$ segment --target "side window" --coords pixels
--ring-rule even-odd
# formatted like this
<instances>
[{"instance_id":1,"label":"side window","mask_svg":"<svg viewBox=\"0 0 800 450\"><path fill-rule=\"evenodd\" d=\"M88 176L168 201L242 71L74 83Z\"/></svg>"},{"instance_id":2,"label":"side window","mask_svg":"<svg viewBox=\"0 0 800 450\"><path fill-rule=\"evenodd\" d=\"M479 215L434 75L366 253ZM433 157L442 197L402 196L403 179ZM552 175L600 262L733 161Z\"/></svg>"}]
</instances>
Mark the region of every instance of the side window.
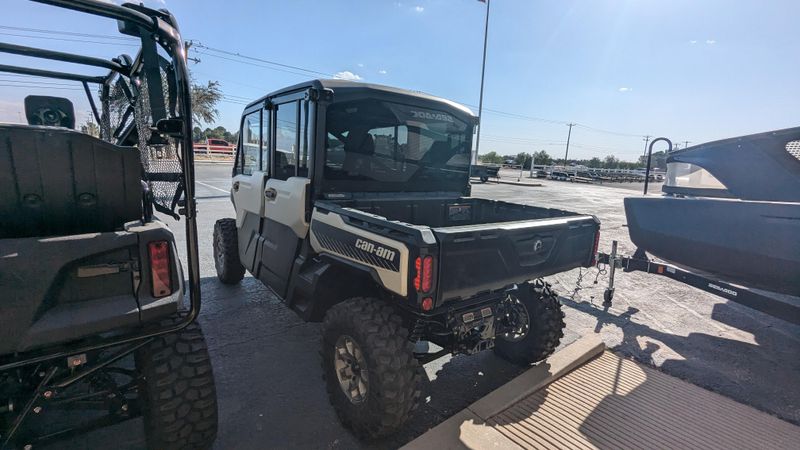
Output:
<instances>
[{"instance_id":1,"label":"side window","mask_svg":"<svg viewBox=\"0 0 800 450\"><path fill-rule=\"evenodd\" d=\"M270 137L270 125L269 121L270 115L270 110L263 109L261 113L261 131L263 144L261 148L261 169L265 174L269 175L270 159L269 160Z\"/></svg>"},{"instance_id":2,"label":"side window","mask_svg":"<svg viewBox=\"0 0 800 450\"><path fill-rule=\"evenodd\" d=\"M309 137L308 122L308 116L310 113L310 106L308 101L300 101L300 108L299 144L298 161L298 171L297 176L302 177L308 177L309 173L309 164L310 156L308 146Z\"/></svg>"},{"instance_id":3,"label":"side window","mask_svg":"<svg viewBox=\"0 0 800 450\"><path fill-rule=\"evenodd\" d=\"M283 180L296 175L296 168L297 164L296 159L299 141L298 124L298 101L277 105L276 117L274 165L273 178Z\"/></svg>"},{"instance_id":4,"label":"side window","mask_svg":"<svg viewBox=\"0 0 800 450\"><path fill-rule=\"evenodd\" d=\"M241 167L241 173L244 175L251 175L254 170L258 170L259 166L259 158L261 149L260 122L260 110L246 116L243 122L242 128Z\"/></svg>"}]
</instances>

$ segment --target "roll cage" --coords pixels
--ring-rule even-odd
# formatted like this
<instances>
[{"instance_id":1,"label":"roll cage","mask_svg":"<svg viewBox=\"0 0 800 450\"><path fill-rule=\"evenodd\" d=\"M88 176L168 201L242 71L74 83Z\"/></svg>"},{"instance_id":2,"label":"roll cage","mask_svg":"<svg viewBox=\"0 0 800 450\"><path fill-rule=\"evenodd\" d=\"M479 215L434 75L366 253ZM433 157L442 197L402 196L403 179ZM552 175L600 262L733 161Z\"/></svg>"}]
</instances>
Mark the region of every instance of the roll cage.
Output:
<instances>
[{"instance_id":1,"label":"roll cage","mask_svg":"<svg viewBox=\"0 0 800 450\"><path fill-rule=\"evenodd\" d=\"M186 246L190 308L184 320L170 326L148 326L123 334L85 339L80 344L27 352L0 359L0 371L123 344L128 345L112 358L70 377L70 383L129 353L144 344L146 339L180 330L196 319L201 306L194 183L190 86L184 45L174 16L165 10L155 10L130 3L120 5L96 0L30 0L40 3L116 20L120 33L138 38L142 44L135 56L122 55L109 60L87 56L0 42L0 52L35 58L67 62L105 69L107 73L96 76L0 64L0 72L11 73L81 82L87 96L94 117L100 125L100 138L120 146L135 146L139 148L143 166L142 179L147 186L155 209L178 219L180 214L185 216ZM174 157L167 162L159 162L156 155L171 152ZM100 106L95 103L90 85L98 86ZM117 125L112 128L112 118L116 118Z\"/></svg>"}]
</instances>

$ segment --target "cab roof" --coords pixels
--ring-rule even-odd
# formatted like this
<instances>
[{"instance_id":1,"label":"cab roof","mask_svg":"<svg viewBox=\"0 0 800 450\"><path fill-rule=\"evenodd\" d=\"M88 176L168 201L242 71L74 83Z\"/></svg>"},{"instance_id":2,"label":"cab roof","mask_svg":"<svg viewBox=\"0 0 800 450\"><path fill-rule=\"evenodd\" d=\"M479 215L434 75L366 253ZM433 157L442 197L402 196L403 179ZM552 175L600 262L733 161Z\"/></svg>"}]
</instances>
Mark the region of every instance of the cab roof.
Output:
<instances>
[{"instance_id":1,"label":"cab roof","mask_svg":"<svg viewBox=\"0 0 800 450\"><path fill-rule=\"evenodd\" d=\"M267 99L287 93L309 88L313 88L321 90L325 89L329 89L333 91L335 97L337 91L344 91L349 94L356 93L367 93L371 91L376 93L406 96L441 104L449 108L454 109L470 117L476 117L469 108L458 103L422 92L409 90L377 84L366 83L339 79L314 79L274 91L248 104L244 109L249 109L254 106L261 104Z\"/></svg>"}]
</instances>

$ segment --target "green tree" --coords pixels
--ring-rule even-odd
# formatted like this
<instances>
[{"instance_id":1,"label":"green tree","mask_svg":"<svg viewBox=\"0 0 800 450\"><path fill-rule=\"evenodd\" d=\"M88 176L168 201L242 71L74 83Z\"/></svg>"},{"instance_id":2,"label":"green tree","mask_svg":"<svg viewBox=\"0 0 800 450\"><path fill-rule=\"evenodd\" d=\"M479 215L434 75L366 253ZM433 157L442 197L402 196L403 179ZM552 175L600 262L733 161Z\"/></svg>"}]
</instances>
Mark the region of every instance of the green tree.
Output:
<instances>
[{"instance_id":1,"label":"green tree","mask_svg":"<svg viewBox=\"0 0 800 450\"><path fill-rule=\"evenodd\" d=\"M533 153L534 165L550 165L553 163L553 159L549 153L543 150Z\"/></svg>"},{"instance_id":2,"label":"green tree","mask_svg":"<svg viewBox=\"0 0 800 450\"><path fill-rule=\"evenodd\" d=\"M217 119L219 112L215 105L222 99L222 93L220 89L218 81L208 81L206 85L198 84L193 83L191 89L192 111L192 118L197 123L211 124Z\"/></svg>"},{"instance_id":3,"label":"green tree","mask_svg":"<svg viewBox=\"0 0 800 450\"><path fill-rule=\"evenodd\" d=\"M520 153L519 153L514 157L515 165L520 165L525 169L529 169L530 167L531 161L531 157L528 153L522 152Z\"/></svg>"},{"instance_id":4,"label":"green tree","mask_svg":"<svg viewBox=\"0 0 800 450\"><path fill-rule=\"evenodd\" d=\"M483 154L479 156L480 161L487 164L502 164L503 158L498 154L494 151L490 151L490 152Z\"/></svg>"},{"instance_id":5,"label":"green tree","mask_svg":"<svg viewBox=\"0 0 800 450\"><path fill-rule=\"evenodd\" d=\"M87 119L85 124L81 125L80 129L82 133L90 135L96 137L100 137L100 130L98 125L94 121L91 117Z\"/></svg>"},{"instance_id":6,"label":"green tree","mask_svg":"<svg viewBox=\"0 0 800 450\"><path fill-rule=\"evenodd\" d=\"M617 158L613 155L610 155L606 156L603 163L603 167L606 168L612 169L614 168L618 168L620 162L618 158Z\"/></svg>"},{"instance_id":7,"label":"green tree","mask_svg":"<svg viewBox=\"0 0 800 450\"><path fill-rule=\"evenodd\" d=\"M593 157L585 164L589 167L594 168L599 168L603 167L602 165L602 161L597 157Z\"/></svg>"}]
</instances>

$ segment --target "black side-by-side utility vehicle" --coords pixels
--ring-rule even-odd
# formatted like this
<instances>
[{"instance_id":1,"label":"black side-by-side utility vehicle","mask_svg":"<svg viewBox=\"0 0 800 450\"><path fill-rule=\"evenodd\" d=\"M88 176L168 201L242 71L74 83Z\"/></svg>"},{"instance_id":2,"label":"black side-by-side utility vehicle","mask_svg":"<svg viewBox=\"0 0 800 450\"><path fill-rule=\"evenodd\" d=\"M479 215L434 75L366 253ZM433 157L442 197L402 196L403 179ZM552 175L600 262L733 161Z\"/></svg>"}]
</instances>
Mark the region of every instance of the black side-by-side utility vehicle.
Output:
<instances>
[{"instance_id":1,"label":"black side-by-side utility vehicle","mask_svg":"<svg viewBox=\"0 0 800 450\"><path fill-rule=\"evenodd\" d=\"M244 112L231 190L237 218L219 220L215 225L214 250L218 278L226 284L240 281L246 269L273 290L306 321L322 321L322 366L329 396L342 422L361 437L378 437L398 429L408 418L419 398L418 376L419 365L447 353L472 354L492 347L502 357L524 365L545 359L558 345L565 322L558 299L541 277L579 267L592 267L599 235L599 222L594 216L470 197L470 151L476 118L465 107L433 96L388 87L337 80L315 80L276 91L248 105ZM413 353L417 341L433 342L444 350L425 354Z\"/></svg>"},{"instance_id":2,"label":"black side-by-side utility vehicle","mask_svg":"<svg viewBox=\"0 0 800 450\"><path fill-rule=\"evenodd\" d=\"M47 68L0 63L0 71L25 76L35 85L42 77L73 83L86 94L95 121L78 132L73 104L66 98L30 94L24 99L27 124L0 124L0 448L28 449L142 416L146 443L150 449L210 448L217 431L216 395L210 360L202 331L195 321L200 309L200 299L194 190L190 91L184 48L174 17L166 11L95 0L41 0L47 4L116 20L121 34L136 38L138 53L105 59L0 42L5 61L35 62ZM156 211L185 221L188 282L184 282L184 271L172 231L154 216ZM53 70L61 62L81 65L81 71ZM188 310L182 307L187 290L191 302ZM85 75L93 69L101 74Z\"/></svg>"}]
</instances>

